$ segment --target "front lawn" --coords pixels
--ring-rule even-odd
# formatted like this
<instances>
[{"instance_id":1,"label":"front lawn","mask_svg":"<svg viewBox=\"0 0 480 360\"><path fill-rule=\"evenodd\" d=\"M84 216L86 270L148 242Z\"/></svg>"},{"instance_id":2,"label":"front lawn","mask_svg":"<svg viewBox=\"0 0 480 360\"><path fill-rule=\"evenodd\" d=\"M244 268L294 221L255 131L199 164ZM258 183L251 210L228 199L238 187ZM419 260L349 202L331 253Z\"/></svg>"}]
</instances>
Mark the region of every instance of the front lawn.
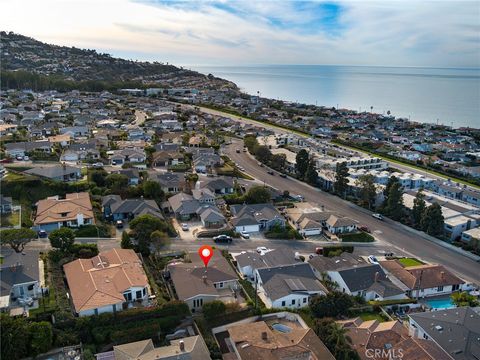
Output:
<instances>
[{"instance_id":1,"label":"front lawn","mask_svg":"<svg viewBox=\"0 0 480 360\"><path fill-rule=\"evenodd\" d=\"M13 211L13 212L9 214L5 214L1 215L0 220L0 226L3 227L12 227L20 225L20 221L19 217L20 217L19 211Z\"/></svg>"},{"instance_id":2,"label":"front lawn","mask_svg":"<svg viewBox=\"0 0 480 360\"><path fill-rule=\"evenodd\" d=\"M363 321L376 320L379 322L384 322L386 321L384 317L381 314L372 312L363 312L358 315Z\"/></svg>"},{"instance_id":3,"label":"front lawn","mask_svg":"<svg viewBox=\"0 0 480 360\"><path fill-rule=\"evenodd\" d=\"M403 267L406 267L423 265L424 263L416 259L412 258L400 258L402 259L398 259L398 260Z\"/></svg>"},{"instance_id":4,"label":"front lawn","mask_svg":"<svg viewBox=\"0 0 480 360\"><path fill-rule=\"evenodd\" d=\"M373 242L376 240L371 235L365 232L358 232L360 233L355 233L341 234L340 237L343 243L344 242Z\"/></svg>"}]
</instances>

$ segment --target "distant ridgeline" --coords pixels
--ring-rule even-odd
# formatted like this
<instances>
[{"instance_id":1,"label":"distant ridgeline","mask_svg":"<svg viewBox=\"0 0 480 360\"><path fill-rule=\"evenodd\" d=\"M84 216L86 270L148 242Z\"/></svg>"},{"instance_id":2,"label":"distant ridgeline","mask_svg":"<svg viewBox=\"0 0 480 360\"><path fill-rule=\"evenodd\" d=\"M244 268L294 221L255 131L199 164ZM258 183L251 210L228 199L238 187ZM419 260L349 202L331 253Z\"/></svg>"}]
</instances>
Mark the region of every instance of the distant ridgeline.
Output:
<instances>
[{"instance_id":1,"label":"distant ridgeline","mask_svg":"<svg viewBox=\"0 0 480 360\"><path fill-rule=\"evenodd\" d=\"M1 85L3 89L12 88L27 88L35 91L50 90L68 91L74 89L89 91L113 90L119 88L171 87L183 87L185 83L192 83L198 88L209 86L236 88L235 84L228 81L171 65L157 62L142 62L111 57L109 54L102 54L95 51L47 44L28 37L10 32L1 31Z\"/></svg>"}]
</instances>

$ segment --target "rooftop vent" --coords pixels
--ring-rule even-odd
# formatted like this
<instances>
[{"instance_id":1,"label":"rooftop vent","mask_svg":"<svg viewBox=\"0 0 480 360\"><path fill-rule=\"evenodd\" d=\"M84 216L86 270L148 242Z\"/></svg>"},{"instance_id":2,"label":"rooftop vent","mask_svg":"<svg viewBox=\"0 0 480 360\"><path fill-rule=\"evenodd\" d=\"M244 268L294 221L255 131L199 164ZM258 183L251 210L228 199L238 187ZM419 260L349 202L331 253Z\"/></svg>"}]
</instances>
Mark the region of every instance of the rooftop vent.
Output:
<instances>
[{"instance_id":1,"label":"rooftop vent","mask_svg":"<svg viewBox=\"0 0 480 360\"><path fill-rule=\"evenodd\" d=\"M436 325L435 328L437 331L442 331L443 329L443 327L439 325Z\"/></svg>"}]
</instances>

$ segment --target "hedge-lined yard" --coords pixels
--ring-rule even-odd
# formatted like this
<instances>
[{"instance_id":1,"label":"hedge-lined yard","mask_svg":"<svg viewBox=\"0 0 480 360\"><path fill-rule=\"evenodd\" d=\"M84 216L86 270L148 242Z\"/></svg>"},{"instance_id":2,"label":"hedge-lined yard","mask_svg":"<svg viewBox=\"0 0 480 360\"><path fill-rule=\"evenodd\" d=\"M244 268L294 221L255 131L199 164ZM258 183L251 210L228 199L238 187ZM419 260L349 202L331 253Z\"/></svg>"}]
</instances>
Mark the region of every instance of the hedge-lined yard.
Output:
<instances>
[{"instance_id":1,"label":"hedge-lined yard","mask_svg":"<svg viewBox=\"0 0 480 360\"><path fill-rule=\"evenodd\" d=\"M340 236L342 242L374 242L375 240L373 236L365 232L358 232L360 233L356 233L342 234Z\"/></svg>"}]
</instances>

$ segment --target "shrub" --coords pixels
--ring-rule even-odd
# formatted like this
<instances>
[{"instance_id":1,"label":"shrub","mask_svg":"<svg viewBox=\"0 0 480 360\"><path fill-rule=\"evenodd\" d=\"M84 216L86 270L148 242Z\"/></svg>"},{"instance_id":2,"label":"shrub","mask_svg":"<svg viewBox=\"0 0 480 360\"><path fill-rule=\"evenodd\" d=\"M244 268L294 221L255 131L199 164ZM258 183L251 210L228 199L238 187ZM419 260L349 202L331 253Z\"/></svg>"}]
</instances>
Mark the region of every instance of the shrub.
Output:
<instances>
[{"instance_id":1,"label":"shrub","mask_svg":"<svg viewBox=\"0 0 480 360\"><path fill-rule=\"evenodd\" d=\"M339 245L337 246L327 246L323 248L323 256L328 257L329 257L330 252L340 250L339 256L342 252L346 252L353 253L354 247L350 245Z\"/></svg>"},{"instance_id":2,"label":"shrub","mask_svg":"<svg viewBox=\"0 0 480 360\"><path fill-rule=\"evenodd\" d=\"M96 237L105 238L110 238L110 230L108 226L104 225L83 225L76 229L75 234L76 237L85 237L98 238Z\"/></svg>"},{"instance_id":3,"label":"shrub","mask_svg":"<svg viewBox=\"0 0 480 360\"><path fill-rule=\"evenodd\" d=\"M344 234L340 235L342 242L374 242L375 240L373 236L369 234L364 232L359 232L361 233L354 233Z\"/></svg>"},{"instance_id":4,"label":"shrub","mask_svg":"<svg viewBox=\"0 0 480 360\"><path fill-rule=\"evenodd\" d=\"M210 302L204 304L202 308L203 312L204 315L207 320L210 320L218 316L224 315L226 311L226 305L221 301L218 300Z\"/></svg>"}]
</instances>

